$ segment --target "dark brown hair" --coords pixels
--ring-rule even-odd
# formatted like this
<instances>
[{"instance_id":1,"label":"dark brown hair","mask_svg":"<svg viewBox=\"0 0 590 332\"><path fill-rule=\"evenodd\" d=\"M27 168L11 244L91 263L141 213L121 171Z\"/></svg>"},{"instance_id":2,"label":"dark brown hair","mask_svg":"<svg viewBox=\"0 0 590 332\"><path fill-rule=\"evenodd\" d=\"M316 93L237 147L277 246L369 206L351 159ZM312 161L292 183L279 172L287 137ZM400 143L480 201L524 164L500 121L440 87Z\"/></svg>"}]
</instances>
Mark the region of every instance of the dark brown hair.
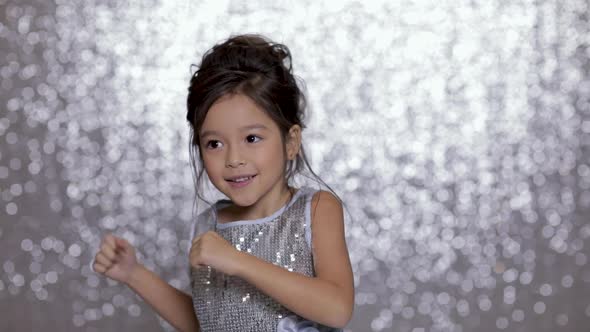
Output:
<instances>
[{"instance_id":1,"label":"dark brown hair","mask_svg":"<svg viewBox=\"0 0 590 332\"><path fill-rule=\"evenodd\" d=\"M199 133L209 108L220 98L229 94L243 94L256 103L279 127L284 142L289 129L294 125L299 125L303 130L306 105L306 99L293 73L290 52L285 45L273 42L259 35L246 34L234 36L214 47L205 53L198 69L192 76L188 90L187 107L187 120L190 124L191 136L189 151L197 185L199 189L204 169L200 149ZM301 173L304 167L318 180L329 188L312 170L306 156L302 145L299 152L294 160L289 160L286 165L285 176L289 184L295 174ZM198 162L199 170L194 169L193 160ZM196 195L201 197L198 189ZM199 157L195 159L197 152Z\"/></svg>"}]
</instances>

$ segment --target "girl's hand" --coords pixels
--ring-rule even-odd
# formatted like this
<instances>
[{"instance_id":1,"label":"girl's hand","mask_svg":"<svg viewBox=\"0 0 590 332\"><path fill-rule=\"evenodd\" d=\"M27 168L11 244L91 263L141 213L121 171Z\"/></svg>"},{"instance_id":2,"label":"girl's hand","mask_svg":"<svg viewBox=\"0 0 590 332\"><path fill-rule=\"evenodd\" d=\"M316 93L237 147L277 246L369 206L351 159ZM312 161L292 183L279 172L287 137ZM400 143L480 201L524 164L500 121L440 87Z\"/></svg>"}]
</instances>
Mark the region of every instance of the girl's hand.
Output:
<instances>
[{"instance_id":1,"label":"girl's hand","mask_svg":"<svg viewBox=\"0 0 590 332\"><path fill-rule=\"evenodd\" d=\"M237 267L237 261L240 252L222 237L214 231L208 231L195 238L192 242L189 257L191 266L197 268L205 266L209 266L228 275L235 275Z\"/></svg>"},{"instance_id":2,"label":"girl's hand","mask_svg":"<svg viewBox=\"0 0 590 332\"><path fill-rule=\"evenodd\" d=\"M128 242L125 239L116 237L111 234L107 234L103 239L101 244L100 251L96 254L93 269L97 272L107 276L112 279L125 283L129 282L131 274L138 265L136 258L134 247Z\"/></svg>"}]
</instances>

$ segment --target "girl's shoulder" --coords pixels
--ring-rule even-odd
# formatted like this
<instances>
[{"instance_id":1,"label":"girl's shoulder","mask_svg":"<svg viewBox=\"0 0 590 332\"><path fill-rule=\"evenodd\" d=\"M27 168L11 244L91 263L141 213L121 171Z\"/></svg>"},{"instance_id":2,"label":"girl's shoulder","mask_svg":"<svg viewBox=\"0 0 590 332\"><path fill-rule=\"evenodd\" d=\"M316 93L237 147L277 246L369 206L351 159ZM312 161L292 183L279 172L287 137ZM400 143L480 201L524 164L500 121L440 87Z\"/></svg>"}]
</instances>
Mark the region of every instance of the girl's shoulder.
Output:
<instances>
[{"instance_id":1,"label":"girl's shoulder","mask_svg":"<svg viewBox=\"0 0 590 332\"><path fill-rule=\"evenodd\" d=\"M324 190L315 190L311 195L311 200L312 208L319 207L317 206L325 202L328 207L326 209L342 209L342 203L340 199L331 192Z\"/></svg>"},{"instance_id":2,"label":"girl's shoulder","mask_svg":"<svg viewBox=\"0 0 590 332\"><path fill-rule=\"evenodd\" d=\"M191 225L190 236L191 242L195 237L208 231L214 229L216 216L215 208L215 204L214 204L207 207L204 211L200 212L197 216L193 221Z\"/></svg>"}]
</instances>

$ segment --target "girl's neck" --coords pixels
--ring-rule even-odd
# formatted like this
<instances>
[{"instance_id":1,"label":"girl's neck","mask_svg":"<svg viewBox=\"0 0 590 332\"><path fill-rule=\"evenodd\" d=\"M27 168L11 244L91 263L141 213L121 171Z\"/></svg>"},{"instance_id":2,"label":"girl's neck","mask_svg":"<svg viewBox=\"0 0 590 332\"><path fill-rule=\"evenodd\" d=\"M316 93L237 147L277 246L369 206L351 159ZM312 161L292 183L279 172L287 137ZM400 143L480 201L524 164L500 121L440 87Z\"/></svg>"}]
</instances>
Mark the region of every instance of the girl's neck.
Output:
<instances>
[{"instance_id":1,"label":"girl's neck","mask_svg":"<svg viewBox=\"0 0 590 332\"><path fill-rule=\"evenodd\" d=\"M258 202L262 204L255 204L251 206L244 207L238 206L233 204L218 211L218 222L223 223L241 220L254 220L264 218L270 216L288 203L294 195L296 191L295 189L285 185L277 195L272 195L276 197L268 197L265 199L266 203Z\"/></svg>"}]
</instances>

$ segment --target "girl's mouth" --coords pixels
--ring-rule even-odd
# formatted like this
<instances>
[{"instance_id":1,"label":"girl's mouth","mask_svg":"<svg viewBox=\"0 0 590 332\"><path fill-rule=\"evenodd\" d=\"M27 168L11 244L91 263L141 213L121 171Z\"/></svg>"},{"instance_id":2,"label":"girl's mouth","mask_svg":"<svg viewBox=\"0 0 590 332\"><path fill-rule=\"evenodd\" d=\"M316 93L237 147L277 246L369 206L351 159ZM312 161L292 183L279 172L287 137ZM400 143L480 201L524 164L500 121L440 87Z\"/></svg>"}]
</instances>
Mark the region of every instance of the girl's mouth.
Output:
<instances>
[{"instance_id":1,"label":"girl's mouth","mask_svg":"<svg viewBox=\"0 0 590 332\"><path fill-rule=\"evenodd\" d=\"M237 188L241 188L246 186L251 183L253 179L256 175L252 175L250 176L245 176L235 177L228 179L225 180L229 182L229 183L231 187Z\"/></svg>"}]
</instances>

